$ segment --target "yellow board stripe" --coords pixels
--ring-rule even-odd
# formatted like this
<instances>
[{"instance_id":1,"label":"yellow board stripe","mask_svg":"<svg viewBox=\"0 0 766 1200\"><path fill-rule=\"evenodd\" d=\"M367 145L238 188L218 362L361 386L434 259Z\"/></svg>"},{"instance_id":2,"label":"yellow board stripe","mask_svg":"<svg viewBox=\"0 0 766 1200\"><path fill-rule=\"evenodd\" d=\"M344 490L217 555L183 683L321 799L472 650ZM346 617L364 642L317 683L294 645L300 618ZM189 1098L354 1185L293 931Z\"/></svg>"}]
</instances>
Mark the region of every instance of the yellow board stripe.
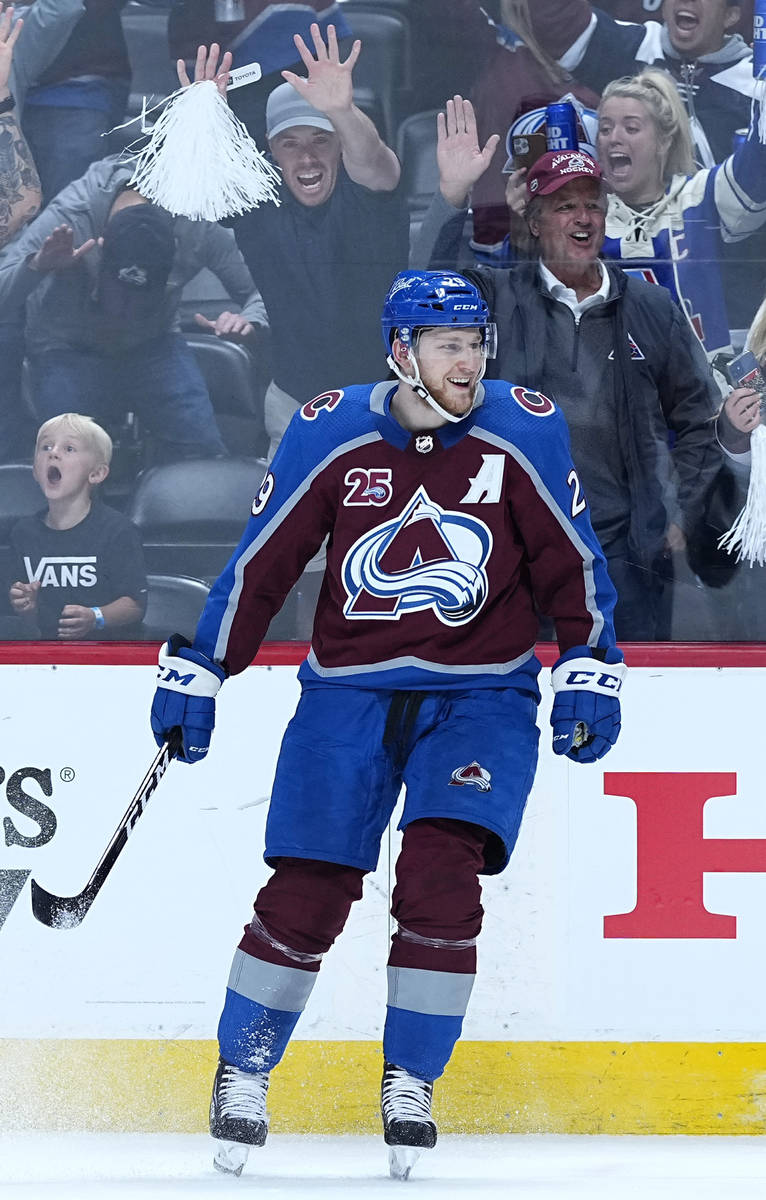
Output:
<instances>
[{"instance_id":1,"label":"yellow board stripe","mask_svg":"<svg viewBox=\"0 0 766 1200\"><path fill-rule=\"evenodd\" d=\"M446 1073L435 1089L434 1112L444 1133L701 1134L749 1134L761 1132L766 1114L766 1043L736 1043L490 1042L460 1042ZM104 1131L199 1132L205 1130L211 1082L217 1058L216 1043L207 1041L0 1039L0 1130L38 1129ZM378 1099L382 1060L379 1043L363 1041L294 1041L272 1080L269 1096L273 1132L379 1133Z\"/></svg>"}]
</instances>

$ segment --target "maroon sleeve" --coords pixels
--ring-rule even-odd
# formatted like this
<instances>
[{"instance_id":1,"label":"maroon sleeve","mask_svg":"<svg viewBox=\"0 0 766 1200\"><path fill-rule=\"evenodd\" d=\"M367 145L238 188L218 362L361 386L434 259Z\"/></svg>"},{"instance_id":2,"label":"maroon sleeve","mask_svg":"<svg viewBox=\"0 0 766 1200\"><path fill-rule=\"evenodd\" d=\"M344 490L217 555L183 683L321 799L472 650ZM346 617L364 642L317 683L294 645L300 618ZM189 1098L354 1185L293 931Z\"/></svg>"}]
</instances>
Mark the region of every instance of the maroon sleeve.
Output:
<instances>
[{"instance_id":1,"label":"maroon sleeve","mask_svg":"<svg viewBox=\"0 0 766 1200\"><path fill-rule=\"evenodd\" d=\"M528 7L532 30L542 49L556 59L560 58L586 29L592 17L592 8L588 0L533 0Z\"/></svg>"}]
</instances>

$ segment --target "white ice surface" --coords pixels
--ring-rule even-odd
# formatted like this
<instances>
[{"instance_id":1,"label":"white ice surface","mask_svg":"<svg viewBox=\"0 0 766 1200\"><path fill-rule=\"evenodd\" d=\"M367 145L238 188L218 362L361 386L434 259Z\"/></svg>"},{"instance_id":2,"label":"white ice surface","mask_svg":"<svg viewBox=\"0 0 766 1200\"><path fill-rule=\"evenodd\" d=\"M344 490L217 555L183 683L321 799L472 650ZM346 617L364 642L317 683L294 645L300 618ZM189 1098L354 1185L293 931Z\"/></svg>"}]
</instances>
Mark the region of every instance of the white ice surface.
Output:
<instances>
[{"instance_id":1,"label":"white ice surface","mask_svg":"<svg viewBox=\"0 0 766 1200\"><path fill-rule=\"evenodd\" d=\"M763 1200L766 1195L766 1137L442 1136L435 1150L422 1156L407 1184L389 1180L385 1149L380 1138L357 1136L339 1137L271 1136L264 1150L252 1150L242 1178L225 1177L212 1170L209 1138L200 1135L0 1134L0 1197L4 1200L225 1200L268 1197L309 1198L395 1197L403 1187L409 1200L460 1200L506 1197L510 1200L712 1200Z\"/></svg>"}]
</instances>

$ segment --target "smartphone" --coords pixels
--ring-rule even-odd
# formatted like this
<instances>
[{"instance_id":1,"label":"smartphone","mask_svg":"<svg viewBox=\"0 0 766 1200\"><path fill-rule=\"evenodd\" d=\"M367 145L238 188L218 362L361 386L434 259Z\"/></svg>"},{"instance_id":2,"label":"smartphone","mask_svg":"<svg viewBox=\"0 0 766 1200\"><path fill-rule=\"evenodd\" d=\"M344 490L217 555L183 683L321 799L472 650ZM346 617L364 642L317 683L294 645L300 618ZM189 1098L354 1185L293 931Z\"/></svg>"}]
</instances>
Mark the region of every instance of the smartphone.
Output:
<instances>
[{"instance_id":1,"label":"smartphone","mask_svg":"<svg viewBox=\"0 0 766 1200\"><path fill-rule=\"evenodd\" d=\"M766 399L766 380L756 357L751 351L746 351L731 360L728 364L728 372L734 387L749 387L759 392Z\"/></svg>"},{"instance_id":2,"label":"smartphone","mask_svg":"<svg viewBox=\"0 0 766 1200\"><path fill-rule=\"evenodd\" d=\"M541 156L547 152L547 141L544 128L542 131L521 135L513 136L511 140L511 156L503 168L503 173L508 174L523 167L531 168Z\"/></svg>"}]
</instances>

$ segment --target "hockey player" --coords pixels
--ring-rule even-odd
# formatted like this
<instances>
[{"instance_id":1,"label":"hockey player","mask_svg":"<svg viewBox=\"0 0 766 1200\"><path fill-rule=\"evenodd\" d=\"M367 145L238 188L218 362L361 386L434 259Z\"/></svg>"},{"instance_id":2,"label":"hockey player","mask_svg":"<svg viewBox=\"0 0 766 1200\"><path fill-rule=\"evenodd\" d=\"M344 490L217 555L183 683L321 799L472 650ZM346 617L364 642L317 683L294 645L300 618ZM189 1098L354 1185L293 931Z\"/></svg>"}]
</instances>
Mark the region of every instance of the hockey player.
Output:
<instances>
[{"instance_id":1,"label":"hockey player","mask_svg":"<svg viewBox=\"0 0 766 1200\"><path fill-rule=\"evenodd\" d=\"M458 1039L474 979L482 913L478 875L502 872L514 848L537 760L537 608L555 620L561 655L553 671L553 750L583 763L598 760L618 738L624 664L614 642L612 613L615 597L570 454L566 424L552 401L517 384L481 381L496 336L486 305L474 286L455 273L406 271L396 277L384 304L382 328L389 364L400 381L327 390L297 412L261 486L242 540L210 594L192 646L176 635L163 647L151 721L158 742L180 726L183 760L194 763L208 753L216 693L227 676L246 669L292 584L328 534L327 562L309 654L299 670L303 696L283 739L267 822L265 858L275 870L255 901L255 913L236 951L219 1028L220 1061L213 1088L211 1119L218 1168L240 1174L250 1146L265 1143L267 1085L312 990L323 956L340 933L366 873L375 868L381 839L403 783L407 786L392 911L397 924L388 961L389 994L383 1044L382 1117L394 1177L406 1178L417 1154L437 1141L430 1097Z\"/></svg>"}]
</instances>

